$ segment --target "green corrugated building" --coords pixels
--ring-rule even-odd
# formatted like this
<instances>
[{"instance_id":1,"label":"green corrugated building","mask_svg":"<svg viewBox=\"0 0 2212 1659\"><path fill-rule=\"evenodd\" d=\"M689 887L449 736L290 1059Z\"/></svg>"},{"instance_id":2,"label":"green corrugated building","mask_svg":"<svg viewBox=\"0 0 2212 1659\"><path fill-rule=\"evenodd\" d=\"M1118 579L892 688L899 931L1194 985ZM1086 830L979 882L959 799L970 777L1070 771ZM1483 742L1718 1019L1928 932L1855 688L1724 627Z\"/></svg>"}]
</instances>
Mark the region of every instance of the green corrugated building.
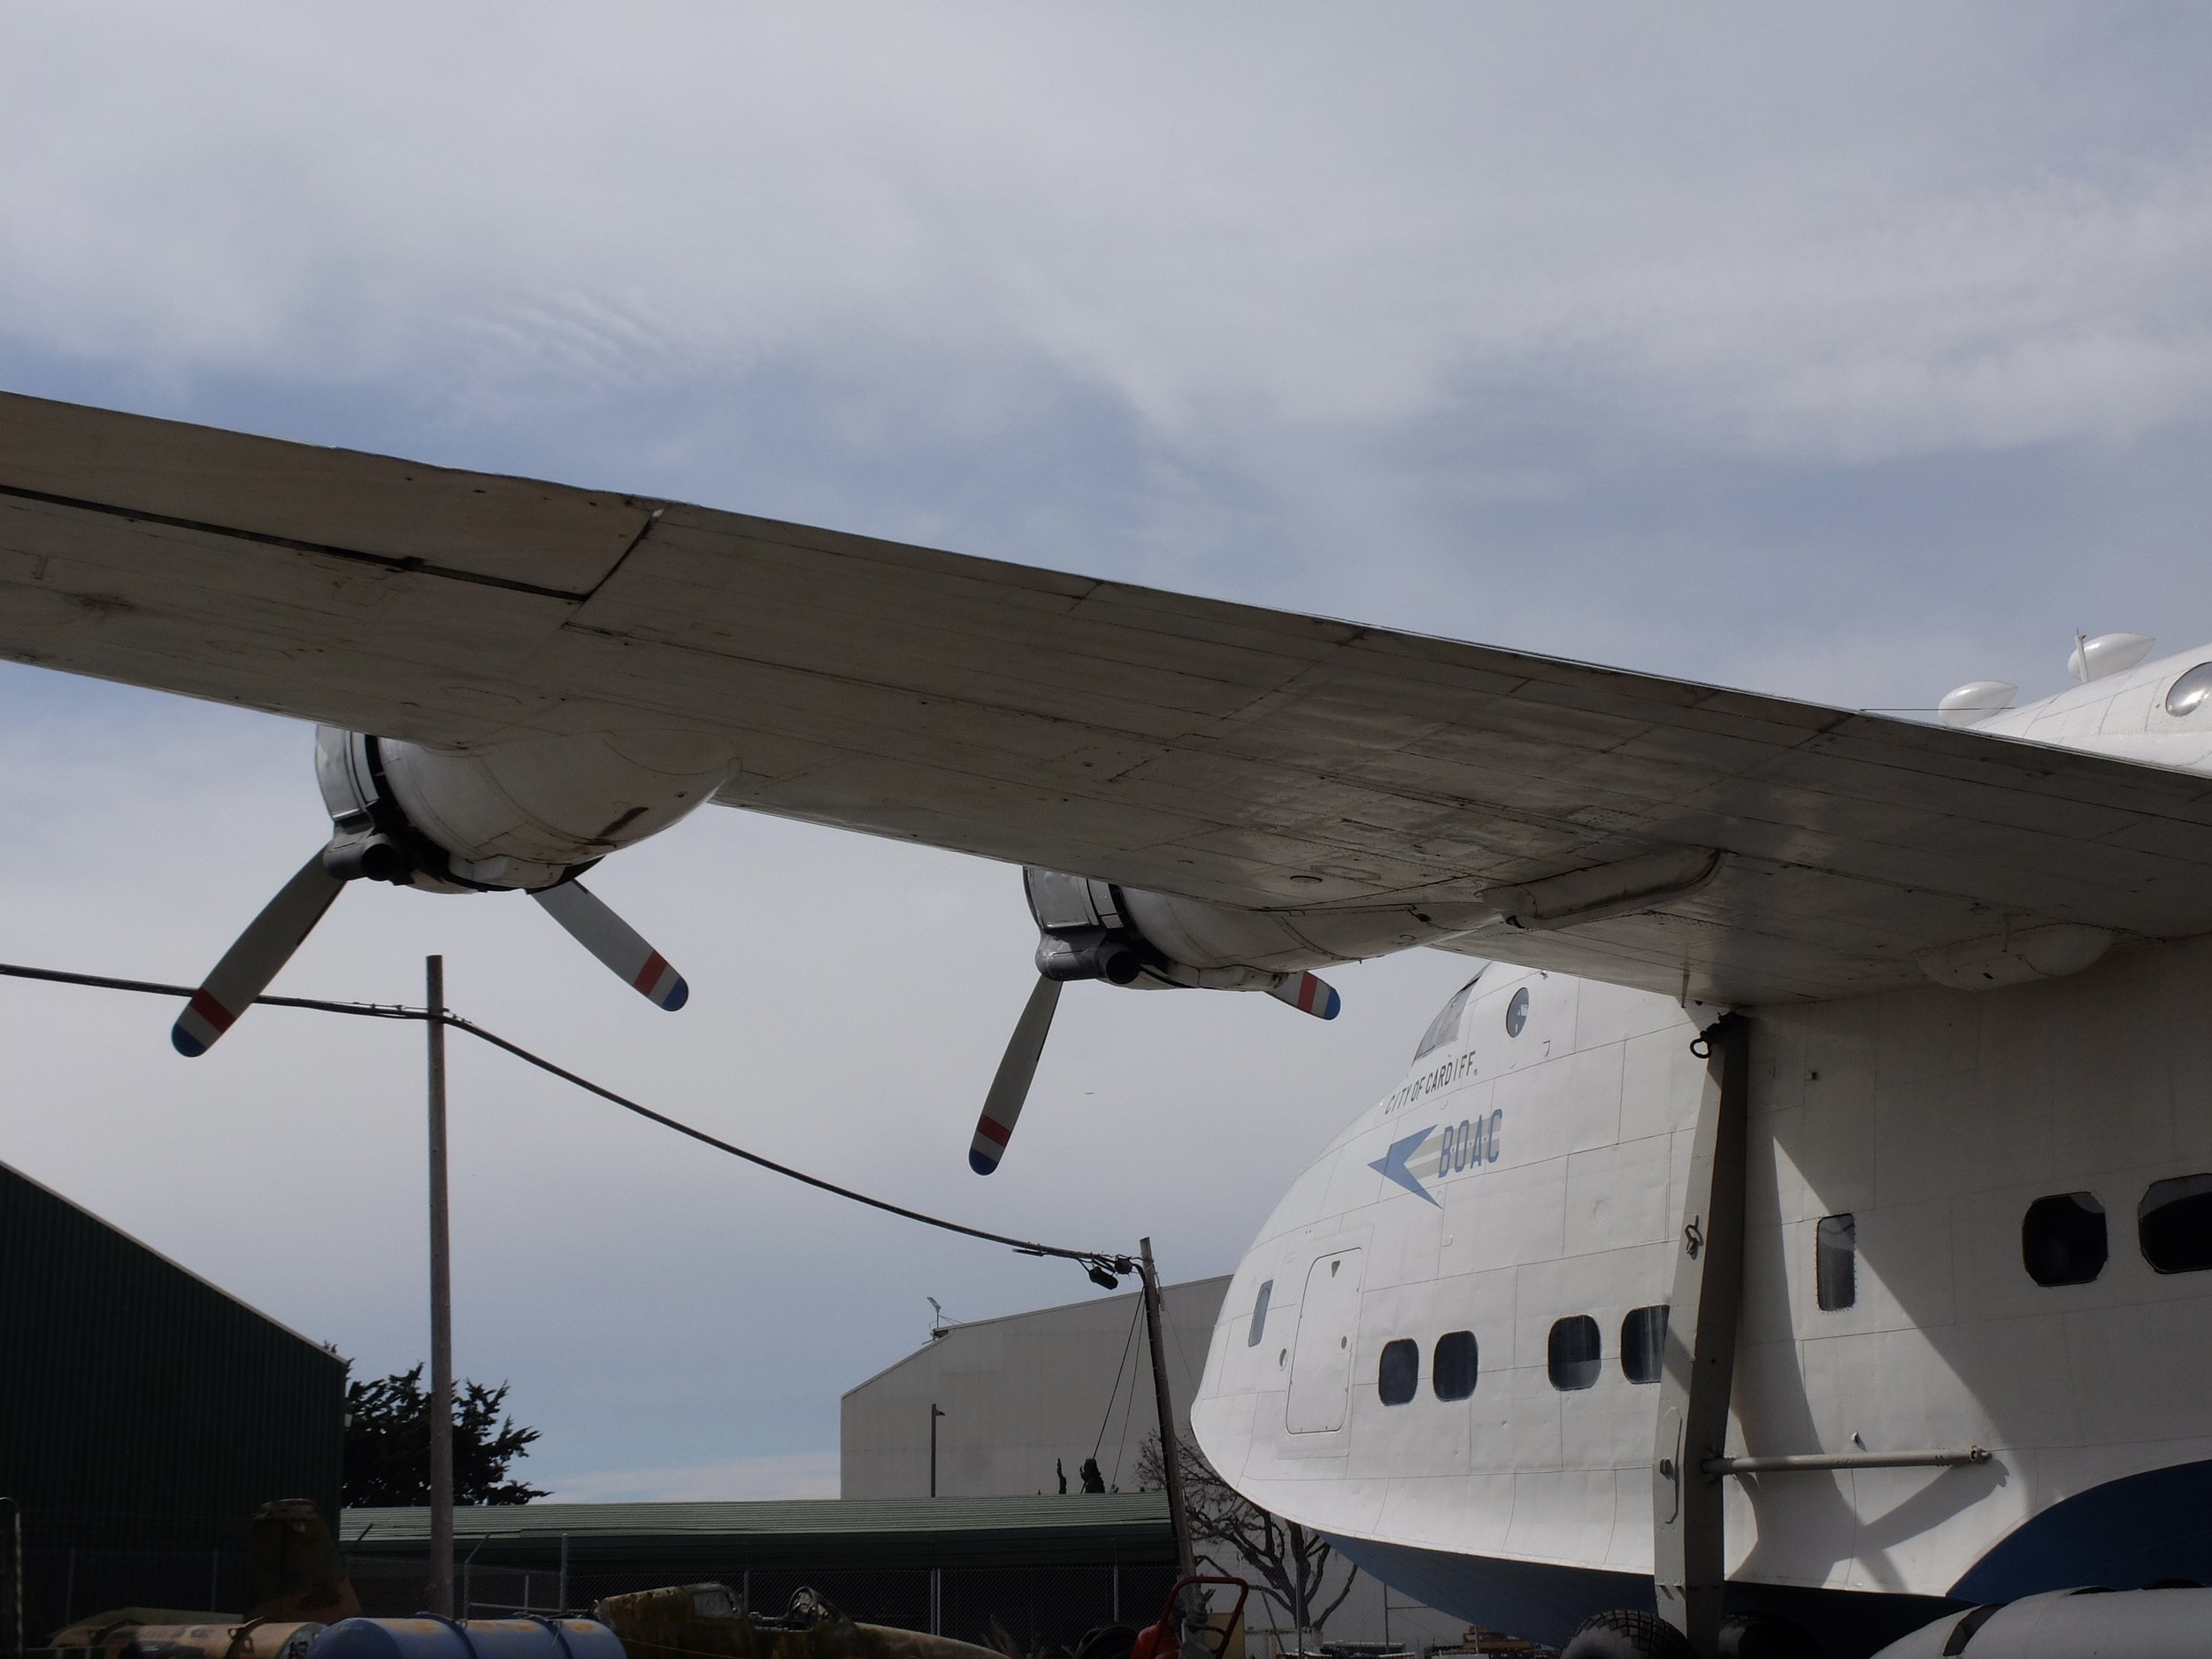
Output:
<instances>
[{"instance_id":1,"label":"green corrugated building","mask_svg":"<svg viewBox=\"0 0 2212 1659\"><path fill-rule=\"evenodd\" d=\"M994 1621L1027 1653L1048 1644L1072 1647L1087 1629L1155 1619L1176 1571L1173 1534L1160 1493L1067 1495L700 1502L555 1503L465 1509L456 1512L457 1587L477 1615L584 1609L601 1595L673 1584L722 1581L763 1613L780 1613L798 1587L812 1588L856 1619L987 1641ZM411 1612L422 1602L429 1515L419 1508L346 1511L340 1542L365 1607L380 1613Z\"/></svg>"},{"instance_id":2,"label":"green corrugated building","mask_svg":"<svg viewBox=\"0 0 2212 1659\"><path fill-rule=\"evenodd\" d=\"M72 1615L120 1602L227 1608L244 1594L244 1549L253 1509L273 1497L308 1497L336 1517L342 1463L344 1368L337 1355L272 1320L37 1182L0 1164L0 1494L22 1506L33 1635Z\"/></svg>"}]
</instances>

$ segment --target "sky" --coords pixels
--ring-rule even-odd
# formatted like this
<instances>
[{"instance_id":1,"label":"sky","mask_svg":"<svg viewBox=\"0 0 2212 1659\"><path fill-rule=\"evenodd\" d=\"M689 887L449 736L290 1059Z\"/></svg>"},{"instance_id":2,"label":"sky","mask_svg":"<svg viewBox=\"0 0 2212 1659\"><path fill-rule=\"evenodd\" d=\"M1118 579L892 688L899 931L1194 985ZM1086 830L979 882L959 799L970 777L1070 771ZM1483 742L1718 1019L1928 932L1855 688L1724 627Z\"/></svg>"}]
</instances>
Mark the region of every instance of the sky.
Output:
<instances>
[{"instance_id":1,"label":"sky","mask_svg":"<svg viewBox=\"0 0 2212 1659\"><path fill-rule=\"evenodd\" d=\"M0 8L0 388L702 503L1068 570L1867 708L1920 710L1969 679L2056 690L2076 630L2212 639L2202 550L2212 516L2212 12L2185 5L1555 6L273 4L80 2ZM1008 1162L987 1183L964 1168L975 1110L1030 981L1031 926L1010 868L715 809L606 864L593 883L689 976L693 1002L672 1018L620 990L522 899L351 890L273 988L341 999L419 1000L423 955L444 953L455 1008L617 1088L825 1177L1002 1232L1118 1250L1148 1233L1171 1279L1227 1272L1297 1171L1396 1073L1464 963L1422 952L1335 971L1347 1011L1325 1026L1259 997L1071 988ZM453 1056L457 1358L543 1433L521 1474L574 1499L832 1494L839 1394L926 1340L929 1295L967 1319L1093 1294L1077 1270L929 1233L784 1186L463 1043ZM200 1063L170 1053L166 1003L10 981L0 1156L377 1375L426 1351L421 1033L263 1009ZM7 960L192 982L326 832L300 726L13 665L0 668L0 906Z\"/></svg>"}]
</instances>

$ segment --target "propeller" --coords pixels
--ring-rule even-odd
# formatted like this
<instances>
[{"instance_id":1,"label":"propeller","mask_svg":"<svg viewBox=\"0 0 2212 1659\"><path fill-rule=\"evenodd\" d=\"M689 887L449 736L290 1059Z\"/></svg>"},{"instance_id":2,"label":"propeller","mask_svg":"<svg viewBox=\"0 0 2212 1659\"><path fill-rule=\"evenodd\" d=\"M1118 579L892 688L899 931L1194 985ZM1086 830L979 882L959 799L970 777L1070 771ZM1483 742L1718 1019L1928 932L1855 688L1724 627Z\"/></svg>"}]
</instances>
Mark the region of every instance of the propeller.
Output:
<instances>
[{"instance_id":1,"label":"propeller","mask_svg":"<svg viewBox=\"0 0 2212 1659\"><path fill-rule=\"evenodd\" d=\"M672 1012L684 1007L689 995L687 982L664 957L601 900L573 879L531 893L533 899L576 941L614 973L658 1007Z\"/></svg>"},{"instance_id":2,"label":"propeller","mask_svg":"<svg viewBox=\"0 0 2212 1659\"><path fill-rule=\"evenodd\" d=\"M1053 1020L1063 980L1041 974L1025 1003L989 1089L968 1153L971 1168L979 1175L989 1175L998 1167L1025 1102ZM1341 996L1333 987L1311 972L1299 972L1282 975L1264 987L1271 995L1317 1018L1333 1019L1341 1010ZM1110 982L1127 983L1109 972L1100 973Z\"/></svg>"},{"instance_id":3,"label":"propeller","mask_svg":"<svg viewBox=\"0 0 2212 1659\"><path fill-rule=\"evenodd\" d=\"M172 1045L188 1058L204 1055L253 1003L317 926L349 880L380 874L388 866L371 863L366 871L347 843L335 842L304 864L246 928L196 992L171 1030ZM674 1012L687 1001L687 982L657 950L597 897L572 879L531 893L541 908L592 955L658 1007Z\"/></svg>"},{"instance_id":4,"label":"propeller","mask_svg":"<svg viewBox=\"0 0 2212 1659\"><path fill-rule=\"evenodd\" d=\"M979 1175L988 1175L996 1169L1024 1106L1051 1025L1062 985L1059 979L1040 976L1027 1000L989 1089L968 1155L972 1169Z\"/></svg>"},{"instance_id":5,"label":"propeller","mask_svg":"<svg viewBox=\"0 0 2212 1659\"><path fill-rule=\"evenodd\" d=\"M194 995L173 1027L171 1041L177 1051L189 1058L204 1054L254 1002L325 915L344 885L344 879L328 871L319 850L285 884L234 941Z\"/></svg>"}]
</instances>

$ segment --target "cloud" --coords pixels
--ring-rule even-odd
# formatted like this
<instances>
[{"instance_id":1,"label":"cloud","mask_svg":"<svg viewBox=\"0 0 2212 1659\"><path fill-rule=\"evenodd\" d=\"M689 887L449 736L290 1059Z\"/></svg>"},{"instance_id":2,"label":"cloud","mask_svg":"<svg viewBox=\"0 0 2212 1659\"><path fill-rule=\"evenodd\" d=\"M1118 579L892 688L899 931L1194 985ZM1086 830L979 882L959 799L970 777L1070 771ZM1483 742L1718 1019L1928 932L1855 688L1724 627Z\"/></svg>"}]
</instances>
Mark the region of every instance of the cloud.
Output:
<instances>
[{"instance_id":1,"label":"cloud","mask_svg":"<svg viewBox=\"0 0 2212 1659\"><path fill-rule=\"evenodd\" d=\"M1040 564L1848 703L1916 706L1983 674L2052 689L2075 627L2212 635L2200 572L2212 432L2212 123L2197 81L2209 23L2190 12L2003 5L1701 18L1631 8L657 7L89 4L0 20L0 383L15 389L723 505ZM595 883L689 975L695 1003L672 1019L623 992L519 901L349 892L281 988L392 1002L417 995L425 951L446 952L458 1005L504 1033L750 1147L889 1197L1013 1233L1116 1247L1151 1229L1172 1278L1225 1271L1310 1155L1390 1082L1464 964L1419 953L1344 971L1345 1018L1323 1029L1256 998L1070 994L1006 1168L977 1183L961 1154L1028 978L1029 929L1010 870L719 811L611 862ZM833 1441L837 1393L926 1340L928 1294L979 1317L1081 1294L1068 1269L924 1233L785 1187L471 1048L454 1057L460 1363L545 1432L538 1458L579 1492L802 1471ZM422 1356L420 1050L408 1031L260 1012L200 1064L166 1051L167 1006L12 982L10 1159L377 1372ZM298 727L14 668L0 673L0 887L12 958L193 980L325 832Z\"/></svg>"},{"instance_id":2,"label":"cloud","mask_svg":"<svg viewBox=\"0 0 2212 1659\"><path fill-rule=\"evenodd\" d=\"M2181 44L2030 7L1769 21L1761 29L1609 9L1528 20L1455 8L1262 14L855 7L830 15L680 8L615 19L580 8L322 8L303 14L215 4L191 9L122 5L17 19L0 193L15 231L0 276L17 327L91 353L132 349L184 372L250 365L328 380L427 370L423 396L498 406L534 386L584 397L746 373L793 357L853 370L905 358L954 424L1003 413L1006 380L1048 371L1099 388L1171 442L1231 452L1271 426L1371 426L1442 415L1471 380L1577 382L1704 444L1847 457L2130 432L2204 406L2212 381L2200 272L2212 238L2212 134L2185 87L2158 71ZM2111 83L2132 76L2151 96L2122 104Z\"/></svg>"},{"instance_id":3,"label":"cloud","mask_svg":"<svg viewBox=\"0 0 2212 1659\"><path fill-rule=\"evenodd\" d=\"M697 1465L605 1471L555 1478L558 1483L547 1501L560 1502L711 1502L757 1500L835 1498L839 1494L839 1454L832 1449L786 1454L765 1454Z\"/></svg>"}]
</instances>

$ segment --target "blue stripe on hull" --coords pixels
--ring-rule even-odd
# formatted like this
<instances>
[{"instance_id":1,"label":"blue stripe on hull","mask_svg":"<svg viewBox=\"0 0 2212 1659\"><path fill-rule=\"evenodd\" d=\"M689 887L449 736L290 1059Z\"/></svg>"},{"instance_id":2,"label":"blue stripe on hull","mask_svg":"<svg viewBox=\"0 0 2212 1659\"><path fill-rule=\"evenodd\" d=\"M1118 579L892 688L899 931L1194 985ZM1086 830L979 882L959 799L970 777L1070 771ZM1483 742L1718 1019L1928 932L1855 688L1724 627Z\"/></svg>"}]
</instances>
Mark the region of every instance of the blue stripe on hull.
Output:
<instances>
[{"instance_id":1,"label":"blue stripe on hull","mask_svg":"<svg viewBox=\"0 0 2212 1659\"><path fill-rule=\"evenodd\" d=\"M2112 1481L2072 1496L2037 1514L2001 1541L1953 1586L1953 1595L1976 1601L2002 1601L2044 1591L2093 1584L2125 1590L2177 1578L2212 1585L2212 1461L2161 1468Z\"/></svg>"},{"instance_id":2,"label":"blue stripe on hull","mask_svg":"<svg viewBox=\"0 0 2212 1659\"><path fill-rule=\"evenodd\" d=\"M1647 1576L1476 1556L1330 1535L1332 1546L1380 1581L1454 1617L1552 1646L1563 1646L1583 1618L1608 1609L1653 1609L1653 1586ZM1788 1620L1819 1640L1829 1659L1858 1659L1964 1603L1932 1597L1732 1583L1726 1600L1731 1611L1761 1611Z\"/></svg>"}]
</instances>

